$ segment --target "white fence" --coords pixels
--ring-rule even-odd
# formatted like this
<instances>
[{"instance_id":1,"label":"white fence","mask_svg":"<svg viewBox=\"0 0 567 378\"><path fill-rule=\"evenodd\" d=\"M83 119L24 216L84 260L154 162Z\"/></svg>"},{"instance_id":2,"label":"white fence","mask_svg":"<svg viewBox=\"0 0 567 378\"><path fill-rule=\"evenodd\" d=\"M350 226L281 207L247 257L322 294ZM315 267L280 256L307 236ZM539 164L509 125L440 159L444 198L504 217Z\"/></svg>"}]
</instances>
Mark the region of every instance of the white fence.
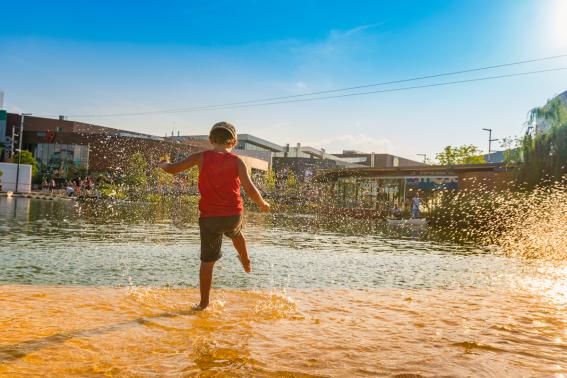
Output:
<instances>
[{"instance_id":1,"label":"white fence","mask_svg":"<svg viewBox=\"0 0 567 378\"><path fill-rule=\"evenodd\" d=\"M14 192L16 188L17 164L13 163L0 163L0 170L4 173L0 177L0 181L1 191L5 192L10 191ZM32 176L32 165L26 164L20 164L19 172L18 187L18 192L26 193L31 192L32 184L31 186Z\"/></svg>"}]
</instances>

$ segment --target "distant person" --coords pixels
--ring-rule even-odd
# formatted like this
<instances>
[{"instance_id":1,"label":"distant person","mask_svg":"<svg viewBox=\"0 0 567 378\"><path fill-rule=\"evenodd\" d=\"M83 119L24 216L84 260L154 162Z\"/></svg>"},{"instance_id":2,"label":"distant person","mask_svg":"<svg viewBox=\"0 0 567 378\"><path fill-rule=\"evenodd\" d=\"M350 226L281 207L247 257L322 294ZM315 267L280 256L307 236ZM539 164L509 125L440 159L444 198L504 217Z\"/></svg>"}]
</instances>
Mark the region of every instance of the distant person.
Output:
<instances>
[{"instance_id":1,"label":"distant person","mask_svg":"<svg viewBox=\"0 0 567 378\"><path fill-rule=\"evenodd\" d=\"M54 179L52 178L50 182L50 191L53 192L56 188L56 183Z\"/></svg>"},{"instance_id":2,"label":"distant person","mask_svg":"<svg viewBox=\"0 0 567 378\"><path fill-rule=\"evenodd\" d=\"M417 219L420 217L420 212L421 200L418 192L416 192L416 193L412 199L411 204L411 208L412 218Z\"/></svg>"},{"instance_id":3,"label":"distant person","mask_svg":"<svg viewBox=\"0 0 567 378\"><path fill-rule=\"evenodd\" d=\"M69 185L66 188L66 192L67 196L71 197L75 196L75 188L74 190L73 186Z\"/></svg>"},{"instance_id":4,"label":"distant person","mask_svg":"<svg viewBox=\"0 0 567 378\"><path fill-rule=\"evenodd\" d=\"M401 219L402 215L402 211L400 207L399 207L397 203L396 203L393 208L391 214L392 212L392 217L396 219Z\"/></svg>"},{"instance_id":5,"label":"distant person","mask_svg":"<svg viewBox=\"0 0 567 378\"><path fill-rule=\"evenodd\" d=\"M41 184L42 192L47 192L49 188L49 183L48 183L46 178L44 177Z\"/></svg>"},{"instance_id":6,"label":"distant person","mask_svg":"<svg viewBox=\"0 0 567 378\"><path fill-rule=\"evenodd\" d=\"M158 166L168 173L175 174L186 170L194 166L198 167L200 172L198 186L201 197L199 203L200 216L199 221L201 243L200 290L201 298L197 309L205 309L209 304L209 296L212 280L214 264L221 256L221 249L223 234L231 239L246 273L251 272L251 266L245 239L241 231L242 225L243 202L240 193L241 183L250 198L259 205L261 211L269 211L270 205L264 200L248 174L248 169L243 160L231 152L237 141L237 134L234 126L225 122L219 122L213 126L208 139L213 146L212 150L196 153L177 163L160 162Z\"/></svg>"}]
</instances>

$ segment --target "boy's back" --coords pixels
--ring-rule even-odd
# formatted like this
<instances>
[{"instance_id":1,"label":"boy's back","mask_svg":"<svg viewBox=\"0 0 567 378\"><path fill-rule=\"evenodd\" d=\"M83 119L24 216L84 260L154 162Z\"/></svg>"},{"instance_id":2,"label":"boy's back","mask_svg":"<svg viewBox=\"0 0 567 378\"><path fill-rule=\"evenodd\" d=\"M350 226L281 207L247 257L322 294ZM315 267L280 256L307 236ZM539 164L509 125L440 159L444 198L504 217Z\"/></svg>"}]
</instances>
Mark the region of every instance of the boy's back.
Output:
<instances>
[{"instance_id":1,"label":"boy's back","mask_svg":"<svg viewBox=\"0 0 567 378\"><path fill-rule=\"evenodd\" d=\"M199 191L201 195L199 203L200 216L204 217L240 215L243 211L243 205L240 190L240 181L238 167L239 157L229 152L206 151L202 153L202 164L199 176Z\"/></svg>"}]
</instances>

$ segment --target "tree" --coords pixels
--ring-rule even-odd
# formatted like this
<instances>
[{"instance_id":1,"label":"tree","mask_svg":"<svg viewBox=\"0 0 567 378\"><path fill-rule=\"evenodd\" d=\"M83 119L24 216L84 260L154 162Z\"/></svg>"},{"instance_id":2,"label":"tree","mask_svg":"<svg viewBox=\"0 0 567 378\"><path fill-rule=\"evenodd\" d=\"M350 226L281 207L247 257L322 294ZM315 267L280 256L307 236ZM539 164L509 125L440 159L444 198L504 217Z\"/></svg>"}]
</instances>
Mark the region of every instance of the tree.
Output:
<instances>
[{"instance_id":1,"label":"tree","mask_svg":"<svg viewBox=\"0 0 567 378\"><path fill-rule=\"evenodd\" d=\"M529 113L528 118L528 124L534 124L538 120L544 120L552 127L559 127L567 122L567 107L559 97L555 97L554 99L548 100L546 104L542 107L533 108Z\"/></svg>"},{"instance_id":2,"label":"tree","mask_svg":"<svg viewBox=\"0 0 567 378\"><path fill-rule=\"evenodd\" d=\"M443 151L435 155L441 165L475 164L482 164L486 163L481 151L477 147L473 145L465 145L457 147L453 147L449 145L445 147Z\"/></svg>"},{"instance_id":3,"label":"tree","mask_svg":"<svg viewBox=\"0 0 567 378\"><path fill-rule=\"evenodd\" d=\"M523 156L524 163L520 168L518 178L521 183L525 184L529 187L533 187L542 183L546 180L553 181L560 181L567 173L567 105L558 97L548 101L543 107L532 109L528 116L528 124L533 124L537 121L545 120L550 127L542 132L538 132L533 135L528 133L521 141L521 152Z\"/></svg>"},{"instance_id":4,"label":"tree","mask_svg":"<svg viewBox=\"0 0 567 378\"><path fill-rule=\"evenodd\" d=\"M34 178L37 174L39 169L38 168L38 164L36 160L31 152L26 150L22 150L21 153L21 159L20 157L20 153L18 152L13 155L12 160L15 163L19 162L18 161L22 164L27 164L32 165L32 175Z\"/></svg>"},{"instance_id":5,"label":"tree","mask_svg":"<svg viewBox=\"0 0 567 378\"><path fill-rule=\"evenodd\" d=\"M174 181L174 176L170 174L165 172L163 169L155 167L151 172L151 178L152 184L156 186L157 190L160 191L163 187L167 187L172 185Z\"/></svg>"},{"instance_id":6,"label":"tree","mask_svg":"<svg viewBox=\"0 0 567 378\"><path fill-rule=\"evenodd\" d=\"M135 152L131 157L124 172L125 176L125 183L132 189L136 189L145 188L147 183L147 174L148 164L143 154L139 152Z\"/></svg>"},{"instance_id":7,"label":"tree","mask_svg":"<svg viewBox=\"0 0 567 378\"><path fill-rule=\"evenodd\" d=\"M539 133L533 137L530 133L524 137L522 145L522 152L524 159L524 164L520 167L519 181L531 187L541 184L544 180L559 181L567 174L567 120L562 126L553 126L547 133Z\"/></svg>"},{"instance_id":8,"label":"tree","mask_svg":"<svg viewBox=\"0 0 567 378\"><path fill-rule=\"evenodd\" d=\"M186 176L188 181L191 182L192 187L193 186L198 182L199 174L199 168L196 166L194 166L184 172Z\"/></svg>"},{"instance_id":9,"label":"tree","mask_svg":"<svg viewBox=\"0 0 567 378\"><path fill-rule=\"evenodd\" d=\"M285 187L289 189L295 188L298 184L298 181L293 171L290 170L286 179L285 183Z\"/></svg>"},{"instance_id":10,"label":"tree","mask_svg":"<svg viewBox=\"0 0 567 378\"><path fill-rule=\"evenodd\" d=\"M504 137L501 142L501 147L505 149L501 152L503 152L504 162L508 164L511 163L518 163L522 161L522 139L518 137Z\"/></svg>"},{"instance_id":11,"label":"tree","mask_svg":"<svg viewBox=\"0 0 567 378\"><path fill-rule=\"evenodd\" d=\"M265 184L266 188L267 191L272 192L275 190L276 180L275 172L271 169L268 169L265 174L264 179Z\"/></svg>"}]
</instances>

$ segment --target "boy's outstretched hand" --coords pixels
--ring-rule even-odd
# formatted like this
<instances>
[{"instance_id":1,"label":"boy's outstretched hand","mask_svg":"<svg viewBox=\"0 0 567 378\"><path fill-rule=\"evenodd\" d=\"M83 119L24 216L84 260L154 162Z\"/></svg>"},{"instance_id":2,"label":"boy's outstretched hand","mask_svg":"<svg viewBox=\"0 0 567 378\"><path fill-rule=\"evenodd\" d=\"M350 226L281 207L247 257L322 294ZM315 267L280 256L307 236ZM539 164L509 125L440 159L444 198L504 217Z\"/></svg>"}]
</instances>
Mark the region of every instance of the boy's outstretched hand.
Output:
<instances>
[{"instance_id":1,"label":"boy's outstretched hand","mask_svg":"<svg viewBox=\"0 0 567 378\"><path fill-rule=\"evenodd\" d=\"M264 201L262 201L259 205L261 212L269 212L270 210L270 204L268 202Z\"/></svg>"}]
</instances>

